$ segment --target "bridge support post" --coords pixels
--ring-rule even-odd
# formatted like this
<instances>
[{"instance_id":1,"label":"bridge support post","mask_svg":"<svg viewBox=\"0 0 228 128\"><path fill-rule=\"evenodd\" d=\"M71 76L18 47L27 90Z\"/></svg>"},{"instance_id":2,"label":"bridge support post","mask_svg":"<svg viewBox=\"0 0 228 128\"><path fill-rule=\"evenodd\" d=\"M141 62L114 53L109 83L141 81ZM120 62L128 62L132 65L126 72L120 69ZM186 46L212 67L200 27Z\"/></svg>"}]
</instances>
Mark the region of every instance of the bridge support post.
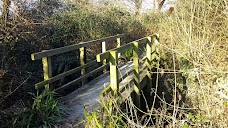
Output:
<instances>
[{"instance_id":1,"label":"bridge support post","mask_svg":"<svg viewBox=\"0 0 228 128\"><path fill-rule=\"evenodd\" d=\"M147 72L148 80L147 81L148 85L147 86L147 94L150 94L151 93L152 83L152 76L150 72L152 68L151 64L152 58L151 56L152 52L152 37L151 36L147 37L148 41L147 40L146 50L146 54L147 60L146 58Z\"/></svg>"},{"instance_id":2,"label":"bridge support post","mask_svg":"<svg viewBox=\"0 0 228 128\"><path fill-rule=\"evenodd\" d=\"M139 68L139 42L134 42L133 55L134 71L134 83L135 99L135 103L138 108L141 108L141 97L140 99L141 95L140 83Z\"/></svg>"},{"instance_id":3,"label":"bridge support post","mask_svg":"<svg viewBox=\"0 0 228 128\"><path fill-rule=\"evenodd\" d=\"M117 47L118 49L121 45L121 43L120 38L117 38ZM118 59L121 55L121 53L118 53Z\"/></svg>"},{"instance_id":4,"label":"bridge support post","mask_svg":"<svg viewBox=\"0 0 228 128\"><path fill-rule=\"evenodd\" d=\"M43 70L44 76L44 80L47 80L52 77L52 70L51 57L44 57L42 58ZM44 86L46 87L44 88L48 89L52 89L52 87L48 84Z\"/></svg>"},{"instance_id":5,"label":"bridge support post","mask_svg":"<svg viewBox=\"0 0 228 128\"><path fill-rule=\"evenodd\" d=\"M80 50L80 65L82 66L86 64L86 48L84 47L82 47L78 50ZM87 69L83 68L81 70L81 76L85 75L86 74L86 70ZM82 80L82 85L86 84L87 82L87 78L86 78Z\"/></svg>"},{"instance_id":6,"label":"bridge support post","mask_svg":"<svg viewBox=\"0 0 228 128\"><path fill-rule=\"evenodd\" d=\"M152 67L153 66L156 68L160 67L159 66L160 57L159 52L159 36L160 35L156 34L152 36L152 61L151 59L152 63Z\"/></svg>"},{"instance_id":7,"label":"bridge support post","mask_svg":"<svg viewBox=\"0 0 228 128\"><path fill-rule=\"evenodd\" d=\"M110 61L110 85L114 93L114 96L117 96L119 89L119 85L118 78L119 80L118 73L117 65L118 63L118 58L117 51L112 51L111 50L109 59Z\"/></svg>"},{"instance_id":8,"label":"bridge support post","mask_svg":"<svg viewBox=\"0 0 228 128\"><path fill-rule=\"evenodd\" d=\"M106 52L106 42L104 40L102 43L102 53ZM107 60L105 58L103 61L103 65L106 65L107 64ZM103 73L106 73L107 72L107 68L105 67L104 66Z\"/></svg>"}]
</instances>

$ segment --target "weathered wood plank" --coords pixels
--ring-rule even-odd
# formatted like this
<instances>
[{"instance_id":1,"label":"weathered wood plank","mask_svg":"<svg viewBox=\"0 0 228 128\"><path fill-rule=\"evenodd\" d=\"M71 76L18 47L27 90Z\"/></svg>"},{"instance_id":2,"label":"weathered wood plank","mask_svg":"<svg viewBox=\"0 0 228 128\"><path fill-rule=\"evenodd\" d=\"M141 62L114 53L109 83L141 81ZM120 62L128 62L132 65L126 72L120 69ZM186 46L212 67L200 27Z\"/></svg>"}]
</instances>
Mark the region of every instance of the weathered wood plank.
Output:
<instances>
[{"instance_id":1,"label":"weathered wood plank","mask_svg":"<svg viewBox=\"0 0 228 128\"><path fill-rule=\"evenodd\" d=\"M121 47L121 43L120 38L117 38L117 48ZM121 55L121 53L118 53L118 59Z\"/></svg>"},{"instance_id":2,"label":"weathered wood plank","mask_svg":"<svg viewBox=\"0 0 228 128\"><path fill-rule=\"evenodd\" d=\"M147 81L148 85L147 86L147 94L150 94L152 86L152 78L151 73L148 73L151 71L152 67L151 63L152 61L152 56L151 58L152 50L152 37L148 37L148 42L146 46L146 59L147 73L148 78Z\"/></svg>"},{"instance_id":3,"label":"weathered wood plank","mask_svg":"<svg viewBox=\"0 0 228 128\"><path fill-rule=\"evenodd\" d=\"M77 127L76 125L84 119L84 106L86 106L86 108L88 111L95 110L100 107L100 105L99 101L101 101L100 94L104 88L106 88L110 83L109 73L107 73L102 75L78 89L71 93L61 99L61 102L67 106L68 108L69 115L65 118L65 123L69 123L74 125ZM132 68L132 63L128 63L124 65L118 68L120 69L118 70L120 74L124 74L128 69ZM120 88L122 85L123 84L120 84ZM124 82L123 85L126 83L123 81Z\"/></svg>"},{"instance_id":4,"label":"weathered wood plank","mask_svg":"<svg viewBox=\"0 0 228 128\"><path fill-rule=\"evenodd\" d=\"M123 75L119 78L119 82L120 82L128 76L135 70L133 69L128 70L124 75Z\"/></svg>"},{"instance_id":5,"label":"weathered wood plank","mask_svg":"<svg viewBox=\"0 0 228 128\"><path fill-rule=\"evenodd\" d=\"M132 78L132 83L134 79L133 80L133 73L134 69L132 68L130 68L130 70L125 71L124 75L122 75L119 79L119 84L129 76L131 76ZM142 74L145 69L147 69L147 66L144 64L143 63L146 59L146 57L144 57L141 59L140 66L142 63L142 67L140 69L139 73L140 75L141 73ZM103 96L108 93L112 90L110 85L102 91L100 95L101 96ZM121 89L123 89L123 87L119 89L119 92L125 91ZM141 79L143 77L145 76L143 76L141 77L141 75L140 76ZM119 77L121 74L120 72ZM146 74L145 72L144 74Z\"/></svg>"},{"instance_id":6,"label":"weathered wood plank","mask_svg":"<svg viewBox=\"0 0 228 128\"><path fill-rule=\"evenodd\" d=\"M134 82L133 73L132 75L126 78L123 83L120 84L120 92L122 97L122 101L126 100L131 94L131 92L135 91L134 89L135 85ZM147 78L145 77L147 77L146 72L140 69L140 79L141 77L140 82L140 87L138 88L142 88L141 89L145 87Z\"/></svg>"},{"instance_id":7,"label":"weathered wood plank","mask_svg":"<svg viewBox=\"0 0 228 128\"><path fill-rule=\"evenodd\" d=\"M106 51L106 42L104 40L102 43L102 51L100 52L105 53ZM107 64L107 60L105 58L103 61L103 65L106 65ZM106 67L105 69L104 67L103 73L106 73L107 71Z\"/></svg>"},{"instance_id":8,"label":"weathered wood plank","mask_svg":"<svg viewBox=\"0 0 228 128\"><path fill-rule=\"evenodd\" d=\"M44 85L49 84L61 79L62 78L63 78L79 71L83 68L89 67L90 66L98 62L95 61L97 60L94 60L84 65L70 70L60 74L56 76L55 76L43 81L36 84L35 85L36 90L37 89L44 86Z\"/></svg>"},{"instance_id":9,"label":"weathered wood plank","mask_svg":"<svg viewBox=\"0 0 228 128\"><path fill-rule=\"evenodd\" d=\"M118 53L122 53L128 50L129 50L134 46L132 42L124 45L123 45L120 47L113 49L111 50L114 50L118 52Z\"/></svg>"},{"instance_id":10,"label":"weathered wood plank","mask_svg":"<svg viewBox=\"0 0 228 128\"><path fill-rule=\"evenodd\" d=\"M52 76L52 68L51 61L51 57L46 57L42 58L43 69L44 79L45 80L49 80ZM50 85L48 83L47 85L46 83L45 88L49 89L50 88L51 89Z\"/></svg>"},{"instance_id":11,"label":"weathered wood plank","mask_svg":"<svg viewBox=\"0 0 228 128\"><path fill-rule=\"evenodd\" d=\"M129 44L126 44L120 47L109 50L103 53L101 53L96 56L97 60L97 62L100 62L104 60L104 59L108 59L110 55L110 52L113 51L118 51L118 53L121 52L123 52L132 48L130 47L133 47L133 44L131 43L127 43Z\"/></svg>"},{"instance_id":12,"label":"weathered wood plank","mask_svg":"<svg viewBox=\"0 0 228 128\"><path fill-rule=\"evenodd\" d=\"M106 65L104 65L86 74L85 75L78 78L64 85L63 85L55 90L57 92L59 92L64 89L76 83L77 83L83 79L87 78L95 73L100 71L103 70L104 67L108 66L108 64Z\"/></svg>"},{"instance_id":13,"label":"weathered wood plank","mask_svg":"<svg viewBox=\"0 0 228 128\"><path fill-rule=\"evenodd\" d=\"M140 46L141 45L147 43L147 39L148 41L147 37L146 37L139 39L135 41L131 42L121 46L122 47L118 47L111 50L114 50L118 52L118 53L122 53L126 51L127 50L131 49L134 45L134 42L138 42Z\"/></svg>"},{"instance_id":14,"label":"weathered wood plank","mask_svg":"<svg viewBox=\"0 0 228 128\"><path fill-rule=\"evenodd\" d=\"M115 48L107 51L103 53L101 53L96 56L97 60L97 62L100 62L104 60L105 59L109 58L109 52L113 51L117 51L117 53L122 53L126 51L131 49L134 45L134 42L129 42L131 43L126 43L128 44L123 45L120 47ZM142 38L138 40L136 40L137 43L138 41L140 45L147 43L148 39L147 37L143 38Z\"/></svg>"},{"instance_id":15,"label":"weathered wood plank","mask_svg":"<svg viewBox=\"0 0 228 128\"><path fill-rule=\"evenodd\" d=\"M135 98L136 106L139 108L141 108L141 102L140 98L141 92L139 85L140 87L140 83L139 70L139 42L134 41L136 42L132 43L134 44L133 51L133 55L134 71L134 84Z\"/></svg>"},{"instance_id":16,"label":"weathered wood plank","mask_svg":"<svg viewBox=\"0 0 228 128\"><path fill-rule=\"evenodd\" d=\"M117 94L119 90L119 84L118 79L119 81L119 75L117 67L118 63L118 56L116 51L112 51L111 50L109 59L110 61L110 85L114 93L114 95L118 95Z\"/></svg>"},{"instance_id":17,"label":"weathered wood plank","mask_svg":"<svg viewBox=\"0 0 228 128\"><path fill-rule=\"evenodd\" d=\"M80 65L82 66L86 64L86 47L82 47L79 49L80 53ZM81 71L81 76L85 75L86 73L86 68L82 68ZM82 85L86 84L87 83L87 79L86 78L82 80Z\"/></svg>"},{"instance_id":18,"label":"weathered wood plank","mask_svg":"<svg viewBox=\"0 0 228 128\"><path fill-rule=\"evenodd\" d=\"M142 83L144 78L147 76L147 71L146 71L147 70L147 66L146 65L144 65L140 68L140 72L139 73L140 74L140 87L139 87L141 91L145 86L147 84L147 81L146 81L146 84ZM147 77L147 78L149 78ZM148 80L148 79L147 80ZM142 84L141 83L142 83Z\"/></svg>"},{"instance_id":19,"label":"weathered wood plank","mask_svg":"<svg viewBox=\"0 0 228 128\"><path fill-rule=\"evenodd\" d=\"M46 50L44 51L31 54L31 58L32 60L36 60L40 59L44 57L47 57L63 53L71 51L78 49L82 47L86 47L91 45L105 41L107 42L113 40L117 38L123 37L125 35L123 34L119 34L117 35L108 37L96 40L94 40L86 42L82 42L78 44L71 45L59 48L48 50Z\"/></svg>"},{"instance_id":20,"label":"weathered wood plank","mask_svg":"<svg viewBox=\"0 0 228 128\"><path fill-rule=\"evenodd\" d=\"M152 65L156 67L159 67L160 54L159 51L159 36L160 35L156 34L152 36L152 57L151 55L152 59Z\"/></svg>"},{"instance_id":21,"label":"weathered wood plank","mask_svg":"<svg viewBox=\"0 0 228 128\"><path fill-rule=\"evenodd\" d=\"M125 79L127 77L131 75L132 77L132 74L131 74L133 71L133 69L129 69L131 70L126 71L124 75L120 78L119 77L119 81L118 79L119 83ZM100 95L103 96L107 93L109 93L112 89L110 85L102 91ZM122 90L120 87L120 92Z\"/></svg>"},{"instance_id":22,"label":"weathered wood plank","mask_svg":"<svg viewBox=\"0 0 228 128\"><path fill-rule=\"evenodd\" d=\"M134 81L133 76L128 77L126 78L127 80L128 81L122 84L125 85L120 87L120 90L121 96L123 92L130 88L132 88L131 91L132 93L134 91L133 87L131 87L134 83ZM125 100L127 97L124 99L121 100ZM129 95L130 97L130 94Z\"/></svg>"},{"instance_id":23,"label":"weathered wood plank","mask_svg":"<svg viewBox=\"0 0 228 128\"><path fill-rule=\"evenodd\" d=\"M108 51L97 55L96 56L97 62L101 62L105 59L108 59L110 55L110 53L109 52L111 51Z\"/></svg>"}]
</instances>

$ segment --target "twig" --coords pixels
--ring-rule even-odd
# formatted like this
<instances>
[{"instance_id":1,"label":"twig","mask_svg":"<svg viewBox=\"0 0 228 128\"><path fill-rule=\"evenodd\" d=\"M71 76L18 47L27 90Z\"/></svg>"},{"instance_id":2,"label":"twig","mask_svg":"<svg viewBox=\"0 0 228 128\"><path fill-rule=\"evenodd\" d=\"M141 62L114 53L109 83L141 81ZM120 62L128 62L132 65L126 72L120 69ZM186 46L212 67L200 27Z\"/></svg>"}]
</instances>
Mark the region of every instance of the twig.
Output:
<instances>
[{"instance_id":1,"label":"twig","mask_svg":"<svg viewBox=\"0 0 228 128\"><path fill-rule=\"evenodd\" d=\"M23 81L20 85L7 95L3 98L3 101L8 97L14 93L16 91L26 82L27 82L27 81L31 76L31 75L27 78L25 78L27 79Z\"/></svg>"}]
</instances>

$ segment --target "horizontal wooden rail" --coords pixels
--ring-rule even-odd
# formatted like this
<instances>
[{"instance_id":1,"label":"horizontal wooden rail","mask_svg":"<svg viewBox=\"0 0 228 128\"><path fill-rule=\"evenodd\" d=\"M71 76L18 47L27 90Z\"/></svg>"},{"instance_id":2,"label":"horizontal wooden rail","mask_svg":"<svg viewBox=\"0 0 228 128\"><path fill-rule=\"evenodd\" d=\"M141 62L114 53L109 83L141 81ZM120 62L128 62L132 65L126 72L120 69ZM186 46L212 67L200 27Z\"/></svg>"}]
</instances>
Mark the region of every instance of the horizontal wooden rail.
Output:
<instances>
[{"instance_id":1,"label":"horizontal wooden rail","mask_svg":"<svg viewBox=\"0 0 228 128\"><path fill-rule=\"evenodd\" d=\"M120 93L123 93L126 89L130 88L130 87L134 82L133 76L132 79L131 79L127 82L125 86L121 86L120 89Z\"/></svg>"},{"instance_id":2,"label":"horizontal wooden rail","mask_svg":"<svg viewBox=\"0 0 228 128\"><path fill-rule=\"evenodd\" d=\"M75 73L79 71L84 68L88 67L98 62L95 61L97 60L94 60L86 64L76 68L70 70L60 74L56 76L52 77L47 80L45 80L36 84L35 83L35 88L37 89L44 86L48 84L50 84L65 77Z\"/></svg>"},{"instance_id":3,"label":"horizontal wooden rail","mask_svg":"<svg viewBox=\"0 0 228 128\"><path fill-rule=\"evenodd\" d=\"M134 45L135 42L138 42L140 46L141 45L147 43L148 43L148 37L144 37L144 38L139 39L129 43L118 48L112 49L115 50L119 53L122 53L126 51L127 50L131 49Z\"/></svg>"},{"instance_id":4,"label":"horizontal wooden rail","mask_svg":"<svg viewBox=\"0 0 228 128\"><path fill-rule=\"evenodd\" d=\"M134 69L131 69L127 71L126 72L123 76L119 78L119 83L124 79L131 75L131 73L133 73ZM111 91L112 91L110 84L109 86L104 89L100 94L100 96L103 96ZM140 67L140 71L139 74L142 74L143 72L147 67L145 64L144 67L143 65L141 69ZM128 83L133 82L134 79L133 78L133 76L131 76L132 78ZM121 89L118 91L122 92L124 87L124 86L119 88ZM129 87L127 86L125 86L125 88Z\"/></svg>"},{"instance_id":5,"label":"horizontal wooden rail","mask_svg":"<svg viewBox=\"0 0 228 128\"><path fill-rule=\"evenodd\" d=\"M123 75L119 78L119 83L132 73L132 72L135 70L131 69L129 70Z\"/></svg>"},{"instance_id":6,"label":"horizontal wooden rail","mask_svg":"<svg viewBox=\"0 0 228 128\"><path fill-rule=\"evenodd\" d=\"M135 76L131 76L131 79L128 81L126 86L121 86L119 91L122 93L124 90L130 87L130 85L134 83L134 78L133 77ZM145 78L146 77L146 73L145 75L144 70L147 68L144 67L142 68L141 68L139 73L141 78ZM140 89L143 89L145 87L145 83L143 83L141 82L145 81L145 79L141 79L140 82L141 83L142 83L141 85L140 83Z\"/></svg>"},{"instance_id":7,"label":"horizontal wooden rail","mask_svg":"<svg viewBox=\"0 0 228 128\"><path fill-rule=\"evenodd\" d=\"M87 78L95 73L99 72L100 71L109 66L107 63L106 65L102 65L102 66L86 74L70 82L64 85L63 85L55 90L55 91L59 92L58 91L62 90L67 87L68 87L73 84L77 83L82 80L86 78Z\"/></svg>"},{"instance_id":8,"label":"horizontal wooden rail","mask_svg":"<svg viewBox=\"0 0 228 128\"><path fill-rule=\"evenodd\" d=\"M111 50L112 51L116 51L118 53L122 53L130 49L134 46L134 42L139 42L140 45L144 44L148 42L148 37L143 37L145 38L142 38L138 40L136 40L134 41L121 46L122 47L118 47L107 51L103 53L98 54L96 57L98 62L100 62L104 60L104 59L108 59L110 55Z\"/></svg>"},{"instance_id":9,"label":"horizontal wooden rail","mask_svg":"<svg viewBox=\"0 0 228 128\"><path fill-rule=\"evenodd\" d=\"M102 95L112 92L111 94L115 94L113 95L118 97L121 92L121 95L127 92L129 87L133 92L134 90L133 96L134 102L137 107L141 108L141 91L145 85L148 89L146 90L151 90L152 80L152 74L150 73L151 69L159 66L160 55L158 51L159 38L156 34L151 36L145 37L131 42L121 46L120 37L124 37L124 34L120 34L118 35L112 36L96 40L85 42L81 42L81 43L59 48L53 49L31 54L32 60L42 59L43 64L44 76L44 81L35 84L35 88L38 89L38 88L50 85L54 82L73 74L81 71L81 76L65 84L54 90L54 91L59 92L68 87L76 84L82 82L82 86L87 83L87 78L103 70L104 73L107 72L106 67L110 66L110 85L101 92L101 96ZM59 54L79 49L80 53L80 66L52 77L51 60L51 56ZM122 76L117 68L120 66L118 62L120 54L126 51L132 49L133 53L133 62L132 69L128 69L127 72L125 68ZM101 43L101 49L102 49L100 54L96 55L96 59L88 63L86 61L86 47L97 43ZM106 49L106 43L112 40L116 40L117 46L116 48L109 50ZM89 72L86 72L86 68L93 65L98 62L102 62L103 65ZM145 46L146 43L146 53L145 58L141 56L140 46ZM109 64L106 63L109 62Z\"/></svg>"},{"instance_id":10,"label":"horizontal wooden rail","mask_svg":"<svg viewBox=\"0 0 228 128\"><path fill-rule=\"evenodd\" d=\"M147 85L147 90L151 90L152 81L151 74L148 74L152 67L156 67L153 64L157 64L156 65L157 68L159 64L159 55L158 50L159 52L158 46L159 42L159 36L158 34L154 34L154 35L142 38L129 43L124 45L120 47L115 48L97 55L96 57L98 62L101 62L106 59L110 61L110 85L105 89L101 92L101 96L110 92L111 91L113 92L114 96L118 96L120 92L121 94L126 92L122 92L128 87L126 86L130 86L131 92L134 91L133 96L134 101L135 105L139 108L141 108L141 91L145 85L146 87ZM119 76L118 69L118 54L126 51L130 49L133 49L133 69L128 70L122 77ZM146 56L142 58L140 55L140 45L143 45L141 44L146 44ZM129 85L129 83L133 83L133 86Z\"/></svg>"},{"instance_id":11,"label":"horizontal wooden rail","mask_svg":"<svg viewBox=\"0 0 228 128\"><path fill-rule=\"evenodd\" d=\"M42 87L45 86L45 88L53 90L53 84L52 83L59 80L64 78L75 73L79 71L81 71L81 77L80 77L75 80L68 83L62 87L62 88L67 86L71 84L76 82L81 81L82 85L86 84L87 82L87 77L92 75L92 73L96 73L98 71L103 68L103 72L106 72L106 66L107 68L106 61L105 59L102 66L88 73L86 73L86 68L93 65L94 64L98 62L96 60L90 61L92 62L87 63L86 51L86 47L99 43L101 44L102 50L101 52L105 52L106 50L106 43L110 43L114 41L114 39L117 44L117 47L120 47L121 43L120 38L124 36L124 34L117 34L119 35L111 36L99 39L80 43L68 46L58 48L49 50L44 50L41 52L31 54L31 59L34 60L42 59L43 69L44 79L45 80L36 84L35 85L36 90L37 89ZM79 50L80 52L80 56L79 54L80 60L80 66L70 70L57 75L53 77L52 74L52 56L55 55L60 54L71 51L75 51L73 50Z\"/></svg>"},{"instance_id":12,"label":"horizontal wooden rail","mask_svg":"<svg viewBox=\"0 0 228 128\"><path fill-rule=\"evenodd\" d=\"M72 45L59 48L49 50L45 50L41 52L31 54L31 58L32 60L36 60L40 59L44 57L48 57L59 54L71 51L78 49L82 48L80 47L85 47L89 46L93 44L100 43L105 41L106 42L113 40L117 38L123 37L125 35L123 34L119 34L117 35L108 37L96 40L94 40L86 42L80 42L82 43Z\"/></svg>"}]
</instances>

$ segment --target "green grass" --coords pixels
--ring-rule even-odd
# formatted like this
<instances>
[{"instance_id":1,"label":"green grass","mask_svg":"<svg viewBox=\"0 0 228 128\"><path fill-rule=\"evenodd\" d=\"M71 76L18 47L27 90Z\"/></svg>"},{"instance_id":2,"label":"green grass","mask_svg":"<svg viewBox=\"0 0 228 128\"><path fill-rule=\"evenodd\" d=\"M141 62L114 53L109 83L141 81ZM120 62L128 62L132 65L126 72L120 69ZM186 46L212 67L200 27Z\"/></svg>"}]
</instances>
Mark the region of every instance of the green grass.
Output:
<instances>
[{"instance_id":1,"label":"green grass","mask_svg":"<svg viewBox=\"0 0 228 128\"><path fill-rule=\"evenodd\" d=\"M33 102L32 102L31 106L25 107L19 111L13 121L13 127L17 128L20 127L51 127L56 126L62 123L63 123L64 119L66 116L66 110L67 110L65 106L59 103L57 99L55 99L54 94L54 92L53 92L45 90L42 93L36 96L35 94L31 94L33 98Z\"/></svg>"}]
</instances>

